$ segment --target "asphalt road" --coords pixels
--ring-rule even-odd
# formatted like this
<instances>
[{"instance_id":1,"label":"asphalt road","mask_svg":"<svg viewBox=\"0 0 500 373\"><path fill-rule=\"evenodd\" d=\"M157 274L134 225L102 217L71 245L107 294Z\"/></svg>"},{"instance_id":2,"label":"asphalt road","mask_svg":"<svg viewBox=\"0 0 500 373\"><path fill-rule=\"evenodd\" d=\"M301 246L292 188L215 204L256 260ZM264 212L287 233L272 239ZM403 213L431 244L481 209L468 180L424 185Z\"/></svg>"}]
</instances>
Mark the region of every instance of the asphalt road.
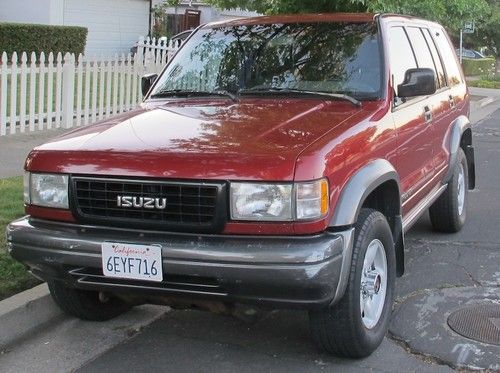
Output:
<instances>
[{"instance_id":1,"label":"asphalt road","mask_svg":"<svg viewBox=\"0 0 500 373\"><path fill-rule=\"evenodd\" d=\"M411 333L419 327L413 324L420 316L409 318L413 298L444 289L488 289L500 299L500 229L498 229L500 204L500 108L475 124L474 142L476 147L477 189L469 194L468 224L459 234L448 235L432 232L428 216L424 216L407 236L407 272L398 282L398 301L390 334L379 349L371 356L362 360L337 359L319 352L311 342L308 327L307 316L304 312L276 311L253 323L245 323L228 317L197 311L171 311L147 327L130 340L117 346L81 368L80 372L164 371L169 372L252 372L256 371L297 372L328 370L356 371L365 370L397 372L448 371L450 367L467 366L467 358L477 366L494 370L500 369L491 359L481 361L482 355L477 356L460 354L460 337L431 339L425 335L445 323L443 316L446 312L438 313L435 320L424 323L428 329L416 336ZM433 352L442 349L446 354L433 358ZM449 300L444 294L440 298L446 307ZM474 117L481 118L484 113L477 111ZM465 343L474 345L473 341L465 339ZM500 347L496 351L500 362ZM486 347L478 345L484 353ZM449 293L453 300L457 296Z\"/></svg>"}]
</instances>

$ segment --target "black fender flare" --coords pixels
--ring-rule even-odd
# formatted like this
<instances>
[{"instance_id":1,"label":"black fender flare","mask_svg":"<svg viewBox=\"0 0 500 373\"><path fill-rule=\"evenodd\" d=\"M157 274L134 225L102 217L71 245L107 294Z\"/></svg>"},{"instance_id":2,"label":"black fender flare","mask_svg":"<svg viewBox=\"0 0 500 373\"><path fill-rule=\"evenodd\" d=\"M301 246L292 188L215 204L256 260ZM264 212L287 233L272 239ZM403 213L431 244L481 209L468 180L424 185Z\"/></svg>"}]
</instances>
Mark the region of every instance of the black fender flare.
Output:
<instances>
[{"instance_id":1,"label":"black fender flare","mask_svg":"<svg viewBox=\"0 0 500 373\"><path fill-rule=\"evenodd\" d=\"M469 120L465 115L461 115L454 120L450 125L449 142L449 151L450 155L449 162L449 166L446 174L443 180L443 184L447 184L451 180L458 157L458 153L461 143L462 135L466 130L471 128L471 124ZM469 165L469 179L470 185L473 189L475 183L474 151L471 145L468 149L464 149Z\"/></svg>"},{"instance_id":2,"label":"black fender flare","mask_svg":"<svg viewBox=\"0 0 500 373\"><path fill-rule=\"evenodd\" d=\"M337 202L333 216L329 224L330 229L340 232L343 237L345 251L342 259L341 270L338 286L331 304L335 304L344 294L347 287L350 269L354 239L354 230L353 226L356 222L362 206L367 197L378 187L384 183L391 180L397 183L400 199L398 204L399 210L394 223L393 231L393 235L397 260L397 274L402 275L404 268L404 235L402 227L401 204L401 193L399 176L395 169L390 162L385 159L378 159L368 163L357 171L349 180L343 189Z\"/></svg>"},{"instance_id":3,"label":"black fender flare","mask_svg":"<svg viewBox=\"0 0 500 373\"><path fill-rule=\"evenodd\" d=\"M331 227L351 226L355 223L363 203L368 195L372 192L379 186L385 182L392 180L396 182L398 186L400 197L401 195L399 176L395 169L390 162L384 159L378 159L370 162L361 168L352 176L343 189L336 205L334 213L329 225ZM399 215L401 215L401 201L399 204Z\"/></svg>"}]
</instances>

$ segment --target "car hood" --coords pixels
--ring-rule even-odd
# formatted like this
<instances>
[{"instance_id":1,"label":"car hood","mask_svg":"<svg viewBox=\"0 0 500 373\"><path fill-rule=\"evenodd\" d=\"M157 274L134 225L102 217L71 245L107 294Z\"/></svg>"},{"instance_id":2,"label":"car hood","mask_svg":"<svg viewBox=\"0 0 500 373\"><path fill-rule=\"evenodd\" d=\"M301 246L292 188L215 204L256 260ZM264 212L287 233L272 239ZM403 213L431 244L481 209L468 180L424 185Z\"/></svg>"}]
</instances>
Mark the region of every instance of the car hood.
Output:
<instances>
[{"instance_id":1,"label":"car hood","mask_svg":"<svg viewBox=\"0 0 500 373\"><path fill-rule=\"evenodd\" d=\"M196 101L144 104L139 109L111 118L100 123L73 131L34 149L27 159L26 168L30 170L82 174L194 179L286 180L293 180L296 159L305 148L336 126L363 110L347 102L335 101L286 99L282 100L246 99L236 103L221 101L217 104L210 102Z\"/></svg>"}]
</instances>

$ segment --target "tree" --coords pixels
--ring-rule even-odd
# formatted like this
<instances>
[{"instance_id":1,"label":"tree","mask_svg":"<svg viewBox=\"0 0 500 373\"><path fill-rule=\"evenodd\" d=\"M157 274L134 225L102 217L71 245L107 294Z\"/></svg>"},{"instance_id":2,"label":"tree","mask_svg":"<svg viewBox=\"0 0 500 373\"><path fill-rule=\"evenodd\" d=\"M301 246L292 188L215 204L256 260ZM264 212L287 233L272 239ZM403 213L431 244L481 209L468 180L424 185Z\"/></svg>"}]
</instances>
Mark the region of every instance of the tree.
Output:
<instances>
[{"instance_id":1,"label":"tree","mask_svg":"<svg viewBox=\"0 0 500 373\"><path fill-rule=\"evenodd\" d=\"M450 31L459 30L462 26L464 21L473 20L479 21L489 16L490 12L489 4L484 0L424 0L420 1L408 0L372 0L367 3L368 10L376 12L391 12L403 14L413 15L438 22L443 25Z\"/></svg>"},{"instance_id":2,"label":"tree","mask_svg":"<svg viewBox=\"0 0 500 373\"><path fill-rule=\"evenodd\" d=\"M490 16L485 18L480 22L476 22L476 32L473 34L467 34L464 40L464 45L472 48L479 47L487 47L488 53L497 55L500 55L500 5L497 0L488 0L491 12Z\"/></svg>"},{"instance_id":3,"label":"tree","mask_svg":"<svg viewBox=\"0 0 500 373\"><path fill-rule=\"evenodd\" d=\"M456 36L465 21L474 20L478 26L478 37L466 39L475 46L485 46L496 47L497 52L500 47L499 33L500 27L500 14L498 0L359 0L206 0L211 4L224 9L238 8L255 11L264 14L331 12L386 12L412 15L435 21L445 26L452 36Z\"/></svg>"},{"instance_id":4,"label":"tree","mask_svg":"<svg viewBox=\"0 0 500 373\"><path fill-rule=\"evenodd\" d=\"M265 14L303 13L326 12L335 12L344 11L355 12L366 11L366 6L363 0L207 0L207 2L220 8L225 9L239 8Z\"/></svg>"},{"instance_id":5,"label":"tree","mask_svg":"<svg viewBox=\"0 0 500 373\"><path fill-rule=\"evenodd\" d=\"M169 36L167 21L167 7L175 7L180 4L180 0L165 0L155 5L152 9L151 16L153 17L154 21L152 28L152 35L150 36L156 37Z\"/></svg>"}]
</instances>

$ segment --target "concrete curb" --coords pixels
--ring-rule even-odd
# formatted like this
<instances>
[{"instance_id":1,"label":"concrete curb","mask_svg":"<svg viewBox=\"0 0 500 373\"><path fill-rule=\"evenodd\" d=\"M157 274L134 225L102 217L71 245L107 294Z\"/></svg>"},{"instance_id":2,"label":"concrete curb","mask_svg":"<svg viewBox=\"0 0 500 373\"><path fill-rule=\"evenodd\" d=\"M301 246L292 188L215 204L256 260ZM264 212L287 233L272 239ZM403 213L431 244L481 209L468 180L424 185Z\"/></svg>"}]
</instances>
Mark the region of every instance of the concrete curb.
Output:
<instances>
[{"instance_id":1,"label":"concrete curb","mask_svg":"<svg viewBox=\"0 0 500 373\"><path fill-rule=\"evenodd\" d=\"M58 308L52 300L46 283L17 294L0 302L0 350L11 344L17 340L29 334L55 318L62 315L62 311Z\"/></svg>"}]
</instances>

